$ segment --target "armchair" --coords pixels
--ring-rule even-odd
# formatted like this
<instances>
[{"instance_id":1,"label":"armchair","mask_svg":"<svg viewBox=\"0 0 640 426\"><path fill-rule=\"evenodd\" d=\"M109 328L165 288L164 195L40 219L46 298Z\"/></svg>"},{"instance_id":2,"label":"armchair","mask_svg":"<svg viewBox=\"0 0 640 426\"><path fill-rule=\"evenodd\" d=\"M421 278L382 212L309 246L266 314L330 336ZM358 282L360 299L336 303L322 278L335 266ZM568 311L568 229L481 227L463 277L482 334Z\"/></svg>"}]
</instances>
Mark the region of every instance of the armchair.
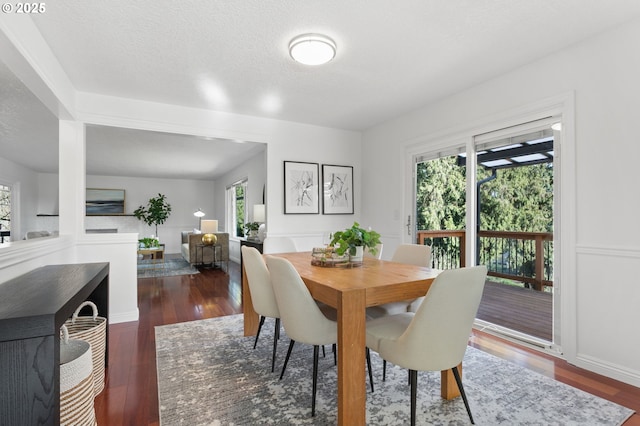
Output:
<instances>
[{"instance_id":1,"label":"armchair","mask_svg":"<svg viewBox=\"0 0 640 426\"><path fill-rule=\"evenodd\" d=\"M181 236L181 253L183 258L192 265L213 263L213 250L203 250L201 259L199 255L196 260L196 246L202 243L202 234L195 234L191 231L182 231ZM216 249L216 262L226 262L228 271L229 253L229 233L214 233L218 239L216 244L220 246L220 249Z\"/></svg>"}]
</instances>

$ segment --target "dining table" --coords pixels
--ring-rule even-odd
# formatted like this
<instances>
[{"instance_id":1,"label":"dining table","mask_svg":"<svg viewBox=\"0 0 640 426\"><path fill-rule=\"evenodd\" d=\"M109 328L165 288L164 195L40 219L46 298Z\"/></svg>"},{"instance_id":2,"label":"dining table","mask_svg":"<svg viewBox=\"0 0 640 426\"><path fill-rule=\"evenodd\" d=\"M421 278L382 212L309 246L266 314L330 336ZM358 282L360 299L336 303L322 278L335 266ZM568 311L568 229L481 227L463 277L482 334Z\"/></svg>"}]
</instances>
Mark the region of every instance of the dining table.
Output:
<instances>
[{"instance_id":1,"label":"dining table","mask_svg":"<svg viewBox=\"0 0 640 426\"><path fill-rule=\"evenodd\" d=\"M364 366L366 345L366 308L386 303L418 298L426 294L440 270L408 264L388 261L365 257L361 265L351 267L345 266L327 267L311 265L311 252L270 254L289 260L298 272L314 299L335 308L337 312L338 339L337 346L338 356L337 393L338 425L366 425L366 383ZM251 336L257 333L259 318L254 310L244 270L243 271L243 288L244 336ZM451 399L460 395L451 370L441 371L441 396L446 399Z\"/></svg>"}]
</instances>

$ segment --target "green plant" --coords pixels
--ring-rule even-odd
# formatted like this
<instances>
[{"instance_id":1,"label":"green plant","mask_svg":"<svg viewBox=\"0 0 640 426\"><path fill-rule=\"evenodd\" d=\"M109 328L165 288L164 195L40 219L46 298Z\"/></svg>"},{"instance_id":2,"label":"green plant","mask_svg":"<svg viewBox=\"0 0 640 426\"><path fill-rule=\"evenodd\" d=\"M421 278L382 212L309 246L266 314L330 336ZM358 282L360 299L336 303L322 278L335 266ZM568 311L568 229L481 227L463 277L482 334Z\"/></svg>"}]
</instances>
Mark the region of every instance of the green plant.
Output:
<instances>
[{"instance_id":1,"label":"green plant","mask_svg":"<svg viewBox=\"0 0 640 426\"><path fill-rule=\"evenodd\" d=\"M356 246L362 246L367 249L371 254L376 255L377 253L377 245L381 243L380 238L380 234L370 229L366 230L360 227L359 223L355 222L352 226L342 231L334 232L330 245L334 247L337 254L342 255L348 250L350 255L356 255Z\"/></svg>"},{"instance_id":2,"label":"green plant","mask_svg":"<svg viewBox=\"0 0 640 426\"><path fill-rule=\"evenodd\" d=\"M260 223L258 222L249 222L244 225L245 233L246 234L250 233L252 231L258 231L260 226Z\"/></svg>"},{"instance_id":3,"label":"green plant","mask_svg":"<svg viewBox=\"0 0 640 426\"><path fill-rule=\"evenodd\" d=\"M134 216L140 220L142 220L149 226L155 225L155 235L157 235L157 225L165 222L170 215L171 211L171 206L168 202L167 204L165 195L159 194L157 195L159 196L149 199L147 206L140 206L133 212Z\"/></svg>"},{"instance_id":4,"label":"green plant","mask_svg":"<svg viewBox=\"0 0 640 426\"><path fill-rule=\"evenodd\" d=\"M159 240L156 238L144 237L146 238L138 239L139 243L143 244L145 248L155 247L159 247Z\"/></svg>"}]
</instances>

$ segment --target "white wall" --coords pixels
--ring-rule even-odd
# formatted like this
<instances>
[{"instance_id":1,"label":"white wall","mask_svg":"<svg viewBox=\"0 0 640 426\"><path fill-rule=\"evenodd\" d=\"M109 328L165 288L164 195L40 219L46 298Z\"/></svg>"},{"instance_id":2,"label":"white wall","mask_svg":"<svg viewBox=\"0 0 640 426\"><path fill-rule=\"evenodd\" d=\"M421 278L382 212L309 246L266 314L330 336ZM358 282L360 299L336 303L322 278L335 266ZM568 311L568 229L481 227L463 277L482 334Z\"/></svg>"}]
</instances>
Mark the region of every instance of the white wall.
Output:
<instances>
[{"instance_id":1,"label":"white wall","mask_svg":"<svg viewBox=\"0 0 640 426\"><path fill-rule=\"evenodd\" d=\"M214 202L215 192L213 180L162 179L148 178L101 176L89 175L85 179L88 188L106 188L125 189L125 213L130 214L141 205L146 206L149 199L157 196L159 192L165 196L172 209L170 216L164 224L158 226L158 236L168 253L180 253L181 236L179 232L192 230L198 226L198 219L192 215L200 207L207 215L204 219L209 218L214 209ZM139 233L141 238L155 234L155 227L146 225L143 221L130 217L104 216L92 216L85 219L86 229L107 228L119 227L119 232L132 232Z\"/></svg>"},{"instance_id":2,"label":"white wall","mask_svg":"<svg viewBox=\"0 0 640 426\"><path fill-rule=\"evenodd\" d=\"M198 227L198 220L192 215L199 207L210 216L214 210L214 200L215 192L213 180L164 179L86 175L86 184L88 188L112 188L125 190L125 214L130 215L141 205L146 206L149 199L160 193L164 194L172 208L171 215L164 224L158 226L158 234L168 253L180 253L180 232ZM136 233L143 237L155 234L155 227L149 226L134 217L113 215L115 216L86 216L85 221L85 229L117 229L119 233ZM58 174L37 174L38 190L37 213L58 215L59 211L58 190ZM37 218L27 230L46 230L53 231L59 229L57 217L46 216Z\"/></svg>"},{"instance_id":3,"label":"white wall","mask_svg":"<svg viewBox=\"0 0 640 426\"><path fill-rule=\"evenodd\" d=\"M39 192L38 183L38 174L32 170L0 157L0 183L9 185L13 188L14 194L18 194L18 201L20 208L13 212L12 233L11 238L15 241L23 239L27 230L35 230L36 226L36 217L38 205L38 196Z\"/></svg>"},{"instance_id":4,"label":"white wall","mask_svg":"<svg viewBox=\"0 0 640 426\"><path fill-rule=\"evenodd\" d=\"M45 173L38 173L38 197L36 214L57 215L59 212L59 199L58 176L57 174Z\"/></svg>"},{"instance_id":5,"label":"white wall","mask_svg":"<svg viewBox=\"0 0 640 426\"><path fill-rule=\"evenodd\" d=\"M277 132L270 141L267 155L268 159L267 182L267 236L293 236L299 250L310 250L314 246L321 245L323 233L341 230L351 225L354 220L359 220L361 212L361 196L363 189L361 152L362 148L361 135L357 133L303 125L292 125L285 130ZM295 161L319 163L321 185L322 164L354 166L354 215L322 215L322 200L320 200L320 215L301 214L284 214L284 161Z\"/></svg>"},{"instance_id":6,"label":"white wall","mask_svg":"<svg viewBox=\"0 0 640 426\"><path fill-rule=\"evenodd\" d=\"M637 42L640 38L640 21L636 21L519 69L370 130L364 134L363 178L367 183L363 197L363 218L396 238L401 239L407 212L400 208L404 202L402 192L397 190L403 186L403 153L406 146L439 135L444 139L451 135L468 133L471 126L478 126L492 117L571 91L575 92L575 155L576 205L567 207L578 212L565 227L575 227L576 243L569 254L577 259L575 269L564 273L570 278L564 284L563 297L569 310L563 318L563 343L570 362L638 386L640 382L640 342L638 336L640 288L636 272L640 269L640 222L637 217L640 206L640 197L633 191L640 149L637 139L637 116L640 109L640 57L637 53Z\"/></svg>"},{"instance_id":7,"label":"white wall","mask_svg":"<svg viewBox=\"0 0 640 426\"><path fill-rule=\"evenodd\" d=\"M222 232L231 232L226 225L226 212L225 208L226 198L226 188L231 185L243 179L247 179L247 185L246 204L249 216L249 221L253 221L253 204L263 204L263 188L266 195L266 149L255 155L243 164L216 180L215 189L215 214L214 218L219 220L219 230ZM229 252L230 260L240 263L240 251L239 240L230 236Z\"/></svg>"}]
</instances>

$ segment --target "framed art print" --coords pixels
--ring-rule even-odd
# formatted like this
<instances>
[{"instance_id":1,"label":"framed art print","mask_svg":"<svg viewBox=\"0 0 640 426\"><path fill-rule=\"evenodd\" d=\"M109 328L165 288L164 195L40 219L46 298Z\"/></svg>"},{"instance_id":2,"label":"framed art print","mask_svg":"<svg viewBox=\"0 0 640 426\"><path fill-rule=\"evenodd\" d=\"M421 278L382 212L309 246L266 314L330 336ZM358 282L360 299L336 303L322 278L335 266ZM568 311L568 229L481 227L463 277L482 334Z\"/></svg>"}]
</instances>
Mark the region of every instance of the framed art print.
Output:
<instances>
[{"instance_id":1,"label":"framed art print","mask_svg":"<svg viewBox=\"0 0 640 426\"><path fill-rule=\"evenodd\" d=\"M123 215L125 212L125 189L100 189L86 188L86 215Z\"/></svg>"},{"instance_id":2,"label":"framed art print","mask_svg":"<svg viewBox=\"0 0 640 426\"><path fill-rule=\"evenodd\" d=\"M295 162L291 161L284 161L284 214L319 214L319 167L318 163Z\"/></svg>"},{"instance_id":3,"label":"framed art print","mask_svg":"<svg viewBox=\"0 0 640 426\"><path fill-rule=\"evenodd\" d=\"M354 214L354 205L353 201L354 197L353 188L353 166L322 165L323 193L323 214Z\"/></svg>"}]
</instances>

